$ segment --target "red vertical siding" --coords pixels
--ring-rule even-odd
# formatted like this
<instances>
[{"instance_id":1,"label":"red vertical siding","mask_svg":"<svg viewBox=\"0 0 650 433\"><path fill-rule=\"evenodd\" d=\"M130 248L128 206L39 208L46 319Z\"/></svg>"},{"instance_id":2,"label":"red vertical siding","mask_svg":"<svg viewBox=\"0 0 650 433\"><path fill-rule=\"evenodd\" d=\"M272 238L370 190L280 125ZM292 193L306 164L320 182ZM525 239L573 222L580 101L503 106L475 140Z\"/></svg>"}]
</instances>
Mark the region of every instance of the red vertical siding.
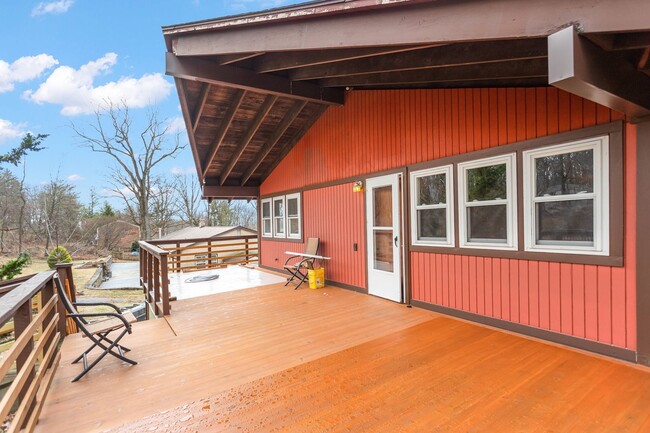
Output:
<instances>
[{"instance_id":1,"label":"red vertical siding","mask_svg":"<svg viewBox=\"0 0 650 433\"><path fill-rule=\"evenodd\" d=\"M365 242L364 227L363 194L352 193L352 184L343 184L335 186L304 192L302 198L304 239L311 237L317 237L321 238L320 254L332 258L323 264L326 270L326 279L359 287L365 287ZM286 251L304 251L305 243L300 243L270 240L263 240L261 252L261 263L275 268L281 268L287 258ZM354 252L353 243L358 245L358 250ZM327 218L322 218L322 214L327 214Z\"/></svg>"},{"instance_id":2,"label":"red vertical siding","mask_svg":"<svg viewBox=\"0 0 650 433\"><path fill-rule=\"evenodd\" d=\"M264 182L260 191L265 195L404 166L409 164L492 147L622 119L621 114L556 89L538 88L534 89L460 89L350 92L343 107L330 108ZM635 200L636 140L634 127L627 125L625 133L625 267L576 265L508 259L454 256L446 254L412 253L410 273L413 299L459 309L631 349L636 347ZM329 279L365 288L365 244L363 194L354 194L350 184L305 191L303 198L305 235L323 238L323 254L333 256L327 271ZM277 267L283 263L285 250L300 249L304 246L278 241L263 241L262 264ZM353 242L358 242L359 252L352 253Z\"/></svg>"}]
</instances>

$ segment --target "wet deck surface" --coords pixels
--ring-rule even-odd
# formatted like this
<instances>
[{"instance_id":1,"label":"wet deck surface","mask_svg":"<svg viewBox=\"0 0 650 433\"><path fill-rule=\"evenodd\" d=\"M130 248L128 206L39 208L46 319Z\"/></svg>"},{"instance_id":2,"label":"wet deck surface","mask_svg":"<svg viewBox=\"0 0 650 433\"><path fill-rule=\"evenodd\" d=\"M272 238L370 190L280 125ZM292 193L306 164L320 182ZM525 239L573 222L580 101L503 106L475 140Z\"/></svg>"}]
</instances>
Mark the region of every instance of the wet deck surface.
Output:
<instances>
[{"instance_id":1,"label":"wet deck surface","mask_svg":"<svg viewBox=\"0 0 650 433\"><path fill-rule=\"evenodd\" d=\"M550 345L375 298L335 288L295 291L280 284L175 302L169 321L159 320L138 324L128 343L140 364L131 368L113 359L106 360L78 384L68 382L80 369L68 363L81 348L81 338L67 338L63 347L63 356L38 427L39 432L101 431L124 432L460 432L581 431L600 432L650 431L650 371Z\"/></svg>"}]
</instances>

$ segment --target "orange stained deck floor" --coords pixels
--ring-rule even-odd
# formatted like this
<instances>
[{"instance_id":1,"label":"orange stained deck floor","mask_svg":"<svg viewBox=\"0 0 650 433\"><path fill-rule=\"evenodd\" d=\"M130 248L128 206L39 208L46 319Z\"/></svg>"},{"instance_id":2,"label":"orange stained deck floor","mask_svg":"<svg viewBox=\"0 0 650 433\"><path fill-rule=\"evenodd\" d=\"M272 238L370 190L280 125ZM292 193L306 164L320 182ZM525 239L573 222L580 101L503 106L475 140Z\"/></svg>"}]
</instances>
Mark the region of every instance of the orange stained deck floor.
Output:
<instances>
[{"instance_id":1,"label":"orange stained deck floor","mask_svg":"<svg viewBox=\"0 0 650 433\"><path fill-rule=\"evenodd\" d=\"M79 336L66 337L60 364L36 431L49 433L106 431L121 432L539 432L641 432L650 430L650 370L551 345L376 298L336 288L291 290L279 284L175 302L169 319L137 323L127 341L139 365L131 367L108 358L78 383L69 383L81 366L68 364L86 343Z\"/></svg>"}]
</instances>

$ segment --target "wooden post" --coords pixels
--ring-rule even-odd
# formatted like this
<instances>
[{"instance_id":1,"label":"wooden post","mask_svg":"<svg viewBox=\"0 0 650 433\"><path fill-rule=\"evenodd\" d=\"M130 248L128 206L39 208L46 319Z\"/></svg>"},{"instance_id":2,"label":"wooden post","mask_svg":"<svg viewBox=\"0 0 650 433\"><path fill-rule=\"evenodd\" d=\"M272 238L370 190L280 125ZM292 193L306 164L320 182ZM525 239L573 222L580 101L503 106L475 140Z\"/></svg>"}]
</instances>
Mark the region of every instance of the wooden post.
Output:
<instances>
[{"instance_id":1,"label":"wooden post","mask_svg":"<svg viewBox=\"0 0 650 433\"><path fill-rule=\"evenodd\" d=\"M153 279L154 301L153 299L154 305L154 309L156 316L160 315L158 304L160 301L160 269L161 263L158 257L153 257Z\"/></svg>"},{"instance_id":2,"label":"wooden post","mask_svg":"<svg viewBox=\"0 0 650 433\"><path fill-rule=\"evenodd\" d=\"M212 245L211 240L208 240L207 244L208 246L207 250L208 254L208 269L211 269L212 262L211 257L212 248L211 247Z\"/></svg>"},{"instance_id":3,"label":"wooden post","mask_svg":"<svg viewBox=\"0 0 650 433\"><path fill-rule=\"evenodd\" d=\"M180 244L178 241L176 244L177 249L176 251L177 257L175 258L177 263L176 266L176 272L181 272L182 270L182 266L181 261L182 257L180 255L181 253Z\"/></svg>"},{"instance_id":4,"label":"wooden post","mask_svg":"<svg viewBox=\"0 0 650 433\"><path fill-rule=\"evenodd\" d=\"M56 265L56 269L63 288L65 291L67 281L70 288L69 298L71 302L76 302L76 287L74 286L72 274L72 263L60 263ZM59 311L58 328L62 335L66 335L66 320L67 316L61 297L57 302L57 310ZM48 301L43 298L43 306Z\"/></svg>"},{"instance_id":5,"label":"wooden post","mask_svg":"<svg viewBox=\"0 0 650 433\"><path fill-rule=\"evenodd\" d=\"M53 277L44 286L41 291L41 300L42 306L46 305L55 294L55 287ZM59 309L60 299L54 309L47 314L43 321L42 329L46 329L53 320L58 310L59 311L65 311ZM41 361L48 351L52 344L57 344L54 340L57 334L53 332L44 344L41 355ZM66 314L60 314L57 325L59 329L60 335L65 335ZM50 368L54 360L54 356L47 365L39 367L42 368ZM71 271L70 267L66 268ZM61 281L65 284L65 280ZM64 328L60 328L62 324ZM58 265L57 270L58 272Z\"/></svg>"},{"instance_id":6,"label":"wooden post","mask_svg":"<svg viewBox=\"0 0 650 433\"><path fill-rule=\"evenodd\" d=\"M160 274L162 293L162 297L163 315L168 315L170 312L170 298L169 291L168 268L167 269L168 262L168 258L166 254L161 256L160 261L161 270Z\"/></svg>"},{"instance_id":7,"label":"wooden post","mask_svg":"<svg viewBox=\"0 0 650 433\"><path fill-rule=\"evenodd\" d=\"M248 264L249 258L249 240L247 237L245 240L245 260L246 264Z\"/></svg>"},{"instance_id":8,"label":"wooden post","mask_svg":"<svg viewBox=\"0 0 650 433\"><path fill-rule=\"evenodd\" d=\"M151 295L151 291L153 287L153 255L150 251L147 254L147 273L146 278L147 282L146 289L146 297L149 302L152 302Z\"/></svg>"},{"instance_id":9,"label":"wooden post","mask_svg":"<svg viewBox=\"0 0 650 433\"><path fill-rule=\"evenodd\" d=\"M30 324L32 320L32 300L31 298L27 300L19 307L14 316L14 329L15 339L17 340ZM33 338L30 338L24 349L21 351L16 360L16 371L21 371L24 367L34 347ZM27 379L19 394L19 399L22 400L34 379L35 375L34 366L28 374Z\"/></svg>"}]
</instances>

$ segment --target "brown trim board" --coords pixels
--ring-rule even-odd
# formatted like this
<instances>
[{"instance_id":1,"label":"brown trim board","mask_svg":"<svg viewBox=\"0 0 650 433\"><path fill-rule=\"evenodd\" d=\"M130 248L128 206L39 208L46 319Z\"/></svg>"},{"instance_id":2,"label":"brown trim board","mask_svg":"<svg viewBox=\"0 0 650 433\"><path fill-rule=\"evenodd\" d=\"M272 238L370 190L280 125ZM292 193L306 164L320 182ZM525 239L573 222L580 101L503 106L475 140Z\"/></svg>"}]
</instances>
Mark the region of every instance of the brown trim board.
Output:
<instances>
[{"instance_id":1,"label":"brown trim board","mask_svg":"<svg viewBox=\"0 0 650 433\"><path fill-rule=\"evenodd\" d=\"M637 363L650 366L650 240L650 230L642 226L650 220L650 120L637 125L637 150L636 207L637 234L636 245L636 286L636 321L637 343Z\"/></svg>"},{"instance_id":2,"label":"brown trim board","mask_svg":"<svg viewBox=\"0 0 650 433\"><path fill-rule=\"evenodd\" d=\"M464 311L415 300L411 304L416 307L474 322L516 333L576 348L630 362L636 362L636 353L631 350L609 345L602 343L562 334L529 326L506 321Z\"/></svg>"}]
</instances>

